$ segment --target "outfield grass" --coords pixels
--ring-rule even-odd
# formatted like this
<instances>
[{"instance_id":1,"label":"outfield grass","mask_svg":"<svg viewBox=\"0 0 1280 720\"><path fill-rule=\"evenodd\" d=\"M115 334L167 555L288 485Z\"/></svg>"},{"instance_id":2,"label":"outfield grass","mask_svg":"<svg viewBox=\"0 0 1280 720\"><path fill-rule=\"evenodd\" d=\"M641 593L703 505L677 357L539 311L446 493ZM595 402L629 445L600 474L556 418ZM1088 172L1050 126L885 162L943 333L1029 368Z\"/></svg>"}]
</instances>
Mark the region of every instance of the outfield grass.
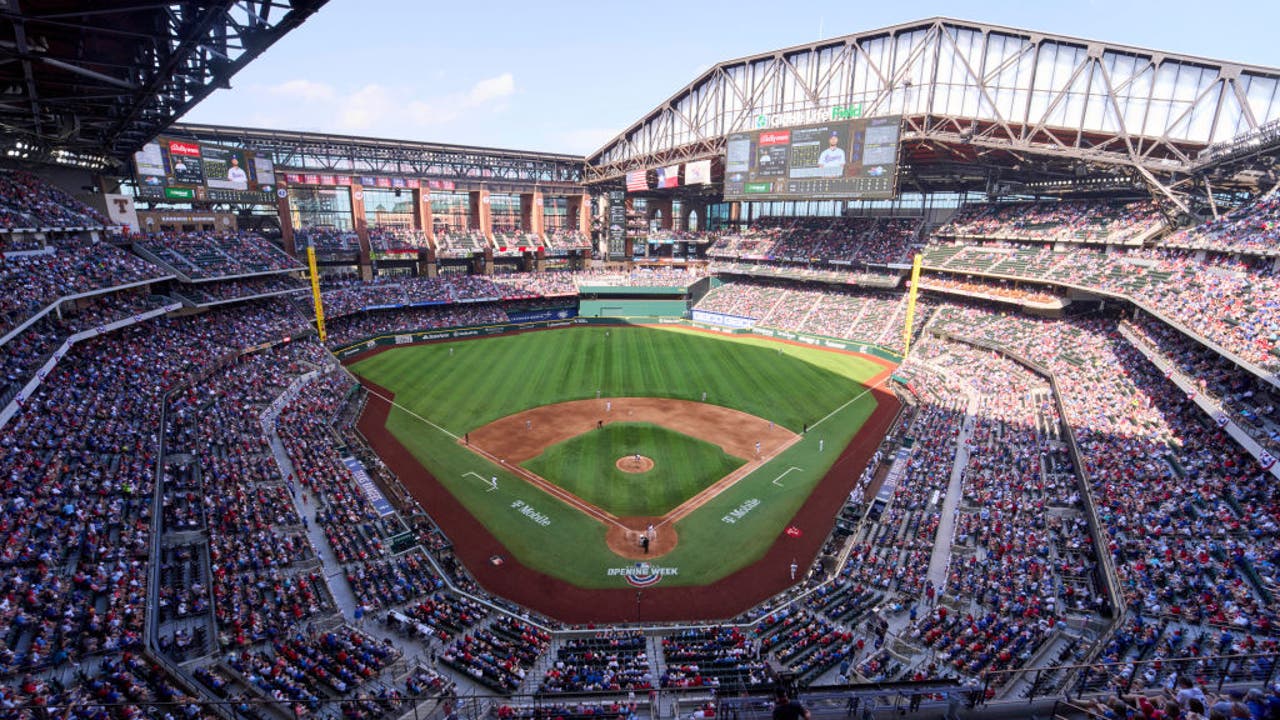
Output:
<instances>
[{"instance_id":1,"label":"outfield grass","mask_svg":"<svg viewBox=\"0 0 1280 720\"><path fill-rule=\"evenodd\" d=\"M588 432L548 448L542 454L523 463L529 470L618 517L661 516L708 486L744 464L745 460L725 453L719 446L649 423L611 423L600 430ZM627 473L616 468L618 458L638 453L653 460L655 467L644 473Z\"/></svg>"},{"instance_id":2,"label":"outfield grass","mask_svg":"<svg viewBox=\"0 0 1280 720\"><path fill-rule=\"evenodd\" d=\"M399 403L457 435L522 410L563 401L603 397L668 397L706 401L761 416L797 433L861 390L861 380L880 371L880 366L863 358L748 338L709 336L703 333L636 327L585 327L472 340L395 348L350 366L353 371L395 392Z\"/></svg>"},{"instance_id":3,"label":"outfield grass","mask_svg":"<svg viewBox=\"0 0 1280 720\"><path fill-rule=\"evenodd\" d=\"M601 396L655 396L698 400L704 390L708 401L757 415L799 433L807 423L810 433L707 505L679 521L679 547L658 562L679 569L679 575L663 578L663 585L699 585L718 580L762 556L877 404L861 382L884 369L866 358L747 336L721 336L680 329L588 327L398 348L351 365L351 369L397 395L386 427L524 565L586 588L626 587L620 576L607 576L607 568L629 564L607 549L604 526L455 442L465 432L515 412L557 402ZM535 524L515 508L528 506L547 517L547 524ZM722 518L749 503L752 509L730 524ZM497 475L500 489L489 493L486 479Z\"/></svg>"}]
</instances>

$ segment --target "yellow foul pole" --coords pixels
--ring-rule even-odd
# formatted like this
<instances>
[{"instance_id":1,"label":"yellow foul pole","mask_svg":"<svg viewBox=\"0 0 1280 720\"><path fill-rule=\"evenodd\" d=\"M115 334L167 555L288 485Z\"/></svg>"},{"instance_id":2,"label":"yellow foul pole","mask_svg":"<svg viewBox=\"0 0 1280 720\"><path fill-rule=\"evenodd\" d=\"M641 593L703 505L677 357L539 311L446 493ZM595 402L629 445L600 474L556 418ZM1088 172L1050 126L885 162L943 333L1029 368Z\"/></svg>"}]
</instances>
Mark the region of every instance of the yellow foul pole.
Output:
<instances>
[{"instance_id":1,"label":"yellow foul pole","mask_svg":"<svg viewBox=\"0 0 1280 720\"><path fill-rule=\"evenodd\" d=\"M922 263L922 254L918 253L914 255L910 280L904 330L903 345L903 359L906 359L910 351L915 309Z\"/></svg>"},{"instance_id":2,"label":"yellow foul pole","mask_svg":"<svg viewBox=\"0 0 1280 720\"><path fill-rule=\"evenodd\" d=\"M311 281L316 324L320 342L325 343L327 338L316 260L314 249L310 244L307 248L307 255Z\"/></svg>"}]
</instances>

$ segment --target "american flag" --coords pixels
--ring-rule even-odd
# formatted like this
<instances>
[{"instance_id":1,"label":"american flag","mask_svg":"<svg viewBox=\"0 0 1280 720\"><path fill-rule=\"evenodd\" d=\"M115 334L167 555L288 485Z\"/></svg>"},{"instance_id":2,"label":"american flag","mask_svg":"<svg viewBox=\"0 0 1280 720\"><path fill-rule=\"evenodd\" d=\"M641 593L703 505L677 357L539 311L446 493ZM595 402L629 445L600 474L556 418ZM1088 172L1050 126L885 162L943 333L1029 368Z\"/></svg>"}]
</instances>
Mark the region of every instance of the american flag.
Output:
<instances>
[{"instance_id":1,"label":"american flag","mask_svg":"<svg viewBox=\"0 0 1280 720\"><path fill-rule=\"evenodd\" d=\"M638 170L634 171L630 171L626 173L626 188L628 192L644 191L649 189L645 170Z\"/></svg>"}]
</instances>

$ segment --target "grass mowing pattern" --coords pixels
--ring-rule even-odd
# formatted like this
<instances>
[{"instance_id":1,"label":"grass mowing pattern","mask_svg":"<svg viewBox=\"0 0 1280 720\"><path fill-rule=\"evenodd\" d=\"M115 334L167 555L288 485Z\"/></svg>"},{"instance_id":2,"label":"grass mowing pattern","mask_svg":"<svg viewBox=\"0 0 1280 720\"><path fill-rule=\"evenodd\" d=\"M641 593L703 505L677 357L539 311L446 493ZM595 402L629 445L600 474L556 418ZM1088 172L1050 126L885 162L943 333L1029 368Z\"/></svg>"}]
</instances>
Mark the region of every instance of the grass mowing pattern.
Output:
<instances>
[{"instance_id":1,"label":"grass mowing pattern","mask_svg":"<svg viewBox=\"0 0 1280 720\"><path fill-rule=\"evenodd\" d=\"M697 400L706 389L708 401L756 414L799 433L806 421L812 429L800 442L679 523L680 544L660 564L679 568L679 575L663 579L663 585L701 585L718 580L762 556L861 425L876 407L876 400L860 383L882 371L882 366L863 358L749 336L716 336L685 329L583 327L474 340L394 348L349 367L396 394L396 403L458 435L511 413L556 402L595 397L597 389L610 396L661 396ZM398 407L392 407L386 427L518 559L528 567L585 588L628 587L621 577L607 575L607 568L628 564L606 548L606 527L456 443L454 438ZM730 525L720 518L749 499L759 501L754 510ZM551 524L537 525L514 509L517 501L547 516ZM488 493L486 479L499 477L499 490ZM817 429L813 423L839 407L839 411ZM779 485L771 481L796 466ZM818 450L819 440L825 440L825 452Z\"/></svg>"},{"instance_id":2,"label":"grass mowing pattern","mask_svg":"<svg viewBox=\"0 0 1280 720\"><path fill-rule=\"evenodd\" d=\"M601 430L591 431L548 448L540 455L525 462L523 466L583 499L619 517L662 515L745 463L743 459L727 454L718 446L650 423L611 423ZM615 466L618 458L637 453L654 460L654 467L648 472L636 474L621 471Z\"/></svg>"},{"instance_id":3,"label":"grass mowing pattern","mask_svg":"<svg viewBox=\"0 0 1280 720\"><path fill-rule=\"evenodd\" d=\"M765 340L648 328L586 327L489 338L484 340L410 346L393 349L350 366L353 371L396 393L397 402L459 436L477 427L522 410L563 401L603 397L663 397L699 400L706 391L706 401L769 419L794 432L826 415L862 389L860 381L882 369L866 359L779 344Z\"/></svg>"}]
</instances>

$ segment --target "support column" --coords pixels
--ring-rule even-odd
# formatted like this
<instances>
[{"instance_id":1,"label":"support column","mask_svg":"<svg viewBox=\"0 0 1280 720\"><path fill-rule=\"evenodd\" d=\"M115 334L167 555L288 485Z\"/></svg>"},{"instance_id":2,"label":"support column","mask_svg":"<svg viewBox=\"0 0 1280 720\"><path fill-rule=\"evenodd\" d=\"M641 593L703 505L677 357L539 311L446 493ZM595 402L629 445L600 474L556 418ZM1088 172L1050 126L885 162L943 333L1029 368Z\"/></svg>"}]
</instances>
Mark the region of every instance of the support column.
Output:
<instances>
[{"instance_id":1,"label":"support column","mask_svg":"<svg viewBox=\"0 0 1280 720\"><path fill-rule=\"evenodd\" d=\"M540 190L536 190L529 195L530 207L529 217L530 225L527 229L535 233L541 243L545 242L544 224L545 224L543 200L543 195ZM522 210L524 205L524 197L522 194Z\"/></svg>"},{"instance_id":2,"label":"support column","mask_svg":"<svg viewBox=\"0 0 1280 720\"><path fill-rule=\"evenodd\" d=\"M429 247L424 249L419 249L417 257L417 273L419 277L426 277L433 278L438 275L438 270L436 252L433 248Z\"/></svg>"},{"instance_id":3,"label":"support column","mask_svg":"<svg viewBox=\"0 0 1280 720\"><path fill-rule=\"evenodd\" d=\"M282 233L282 240L284 251L291 256L297 256L297 250L289 205L287 197L287 189L283 186L278 187L286 193L283 197L277 192L277 209L279 222Z\"/></svg>"},{"instance_id":4,"label":"support column","mask_svg":"<svg viewBox=\"0 0 1280 720\"><path fill-rule=\"evenodd\" d=\"M576 228L582 233L584 237L590 240L591 234L590 197L585 193L578 196L569 197L567 204L567 212L570 217L577 216Z\"/></svg>"},{"instance_id":5,"label":"support column","mask_svg":"<svg viewBox=\"0 0 1280 720\"><path fill-rule=\"evenodd\" d=\"M363 188L359 186L348 186L347 189L350 195L353 223L358 239L360 251L359 260L361 277L366 280L372 279L373 273L371 251L365 212Z\"/></svg>"},{"instance_id":6,"label":"support column","mask_svg":"<svg viewBox=\"0 0 1280 720\"><path fill-rule=\"evenodd\" d=\"M434 217L431 202L430 191L425 186L418 190L416 199L419 206L418 213L421 219L422 227L431 246L435 247L434 224Z\"/></svg>"},{"instance_id":7,"label":"support column","mask_svg":"<svg viewBox=\"0 0 1280 720\"><path fill-rule=\"evenodd\" d=\"M470 192L471 205L470 214L475 227L479 228L487 239L491 244L493 239L491 210L489 202L490 194L487 188Z\"/></svg>"}]
</instances>

